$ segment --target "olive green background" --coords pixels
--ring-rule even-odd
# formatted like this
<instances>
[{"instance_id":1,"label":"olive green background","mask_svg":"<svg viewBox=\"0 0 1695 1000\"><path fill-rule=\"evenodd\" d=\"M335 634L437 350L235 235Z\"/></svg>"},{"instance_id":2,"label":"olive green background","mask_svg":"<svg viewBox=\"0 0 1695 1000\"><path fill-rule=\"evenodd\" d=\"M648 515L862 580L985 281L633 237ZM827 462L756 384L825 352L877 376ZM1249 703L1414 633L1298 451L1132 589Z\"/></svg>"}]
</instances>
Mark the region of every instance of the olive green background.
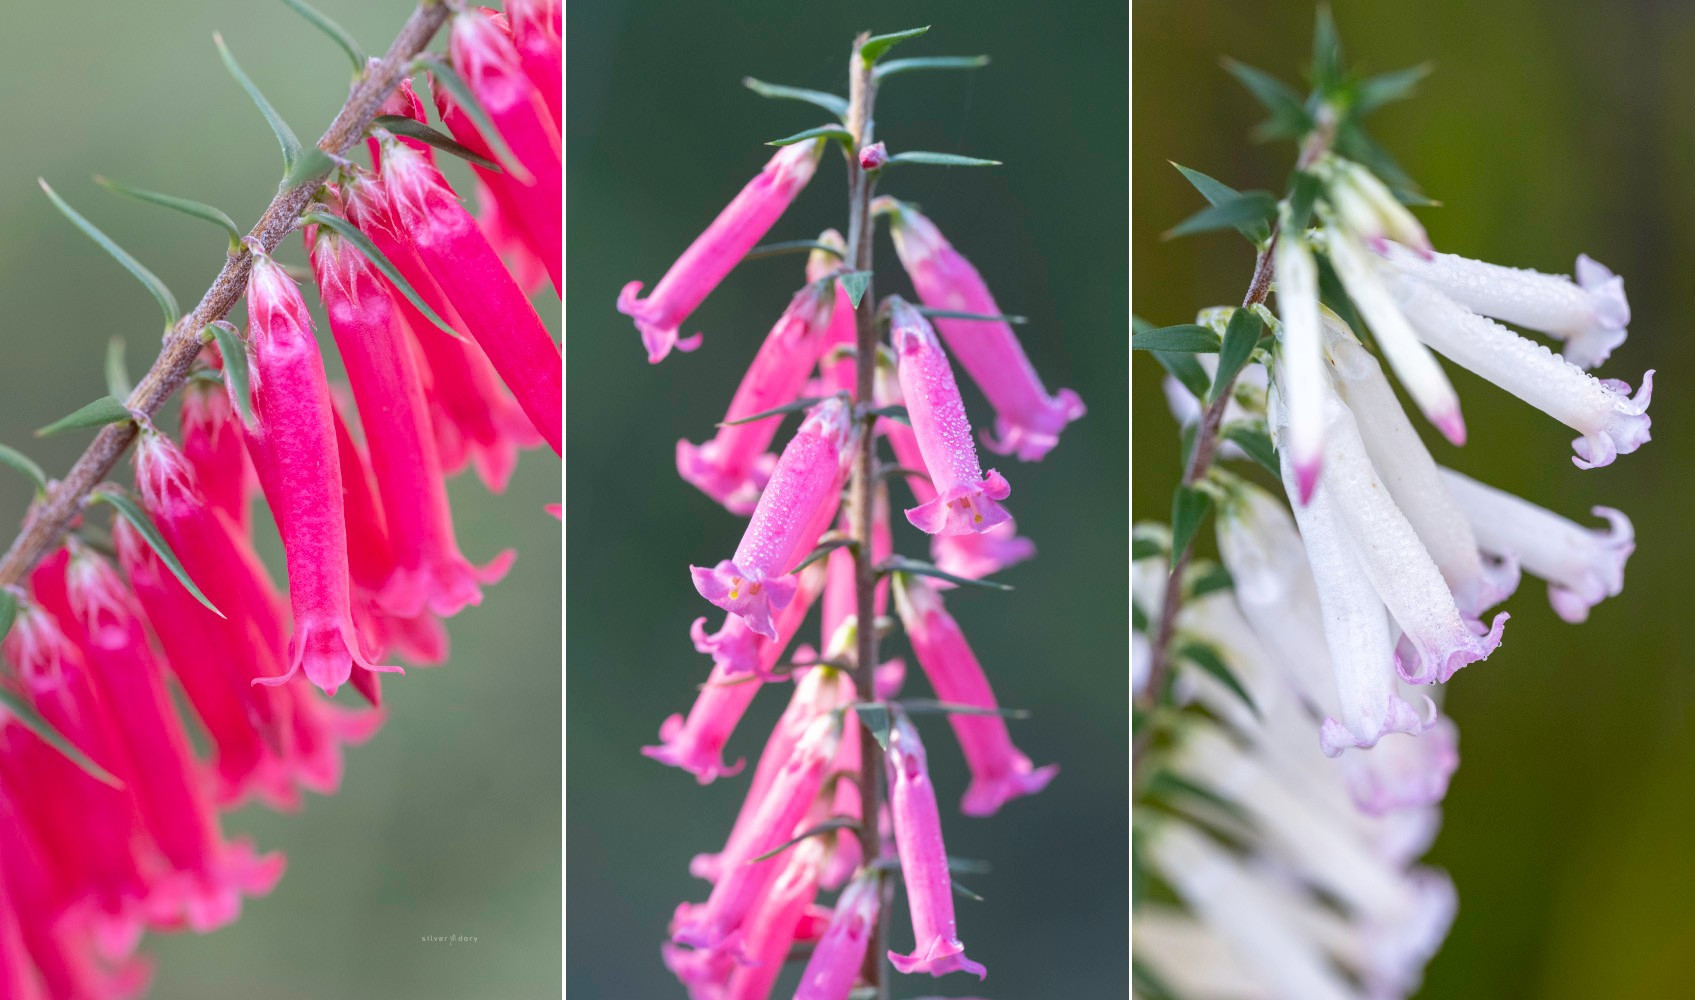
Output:
<instances>
[{"instance_id":1,"label":"olive green background","mask_svg":"<svg viewBox=\"0 0 1695 1000\"><path fill-rule=\"evenodd\" d=\"M760 143L822 123L827 114L807 104L759 99L738 84L742 76L844 93L852 35L934 24L928 37L901 45L897 56L989 53L995 62L974 74L934 73L891 77L878 99L878 133L891 150L928 149L1004 159L997 169L892 169L882 189L917 202L979 267L1006 311L1031 317L1020 334L1049 387L1074 386L1091 409L1042 463L996 462L1014 490L1008 505L1041 554L1004 574L1014 594L962 589L950 601L1004 703L1032 710L1013 736L1038 764L1059 762L1063 771L1045 792L983 820L958 814L966 776L950 731L938 717L922 718L950 852L991 862L993 872L965 880L986 902L960 901L959 926L970 955L989 966L988 981L897 977L896 996L1087 997L1118 995L1127 979L1126 818L1127 758L1125 436L1126 11L1120 6L960 2L833 5L718 0L698 3L574 3L568 11L568 620L567 985L573 1000L682 996L658 957L667 922L678 901L703 899L706 886L686 873L693 853L719 849L747 784L746 775L707 786L638 755L668 713L686 711L710 666L686 636L691 619L715 611L693 592L685 567L727 557L744 526L675 475L675 441L709 437L756 347L802 280L802 257L777 257L739 267L686 325L706 334L702 350L648 366L631 322L613 309L621 285L636 278L651 284L773 152ZM845 228L845 181L834 151L769 240L812 238L827 225ZM731 742L730 755L755 758L789 689L764 690ZM911 293L886 237L878 237L877 291ZM924 536L899 523L897 548L924 558ZM897 903L893 944L911 947L903 903ZM968 385L967 407L979 422L990 412ZM927 693L916 664L909 662L909 692Z\"/></svg>"},{"instance_id":2,"label":"olive green background","mask_svg":"<svg viewBox=\"0 0 1695 1000\"><path fill-rule=\"evenodd\" d=\"M1430 968L1423 996L1444 999L1686 996L1695 922L1688 830L1695 815L1695 688L1685 638L1689 552L1685 472L1694 457L1686 379L1695 351L1688 329L1695 197L1695 6L1680 3L1438 2L1419 4L1335 3L1344 49L1355 65L1375 73L1429 60L1436 68L1417 98L1374 115L1372 132L1444 207L1419 210L1438 248L1500 263L1569 273L1576 254L1585 251L1624 275L1633 311L1632 336L1598 374L1637 383L1646 367L1660 371L1651 444L1605 469L1581 472L1569 462L1571 431L1455 366L1448 366L1463 400L1471 442L1458 450L1425 433L1438 460L1580 520L1595 503L1621 507L1634 520L1639 541L1621 596L1601 604L1583 627L1564 624L1548 608L1541 582L1528 579L1506 606L1513 616L1502 648L1449 683L1447 707L1462 728L1462 762L1447 800L1445 827L1430 859L1453 873L1461 901L1453 934ZM1246 138L1260 108L1217 63L1226 54L1293 80L1310 56L1312 5L1138 0L1133 14L1133 275L1136 313L1160 324L1191 321L1196 307L1240 302L1251 268L1251 250L1232 233L1161 243L1158 234L1204 204L1166 161L1175 160L1243 189L1281 190L1294 156L1289 143L1256 146ZM1135 441L1133 509L1138 518L1166 520L1177 472L1176 438L1151 357L1133 364Z\"/></svg>"},{"instance_id":3,"label":"olive green background","mask_svg":"<svg viewBox=\"0 0 1695 1000\"><path fill-rule=\"evenodd\" d=\"M506 495L491 498L469 474L450 484L462 548L476 561L513 546L520 556L509 577L450 624L454 649L449 664L385 681L388 723L371 743L350 751L341 794L315 797L295 816L248 809L230 817L226 827L288 854L289 870L271 897L249 903L241 921L208 937L150 938L143 950L158 957L154 997L267 1000L302 998L538 998L558 996L560 957L560 525L541 508L559 498L560 463L545 451L526 454ZM36 442L29 432L105 392L101 360L109 336L126 338L132 373L138 374L157 350L161 316L144 289L57 214L35 184L38 175L158 274L187 308L197 299L223 260L223 236L202 222L108 194L90 181L94 173L215 204L247 227L258 217L281 176L277 147L263 120L218 60L211 33L220 29L239 60L305 142L319 136L346 95L349 67L340 51L282 4L159 0L144 3L7 4L0 41L0 369L0 440L27 450L55 475L68 468L89 432ZM317 0L371 50L386 48L412 4ZM19 477L0 473L0 520L9 536L29 497ZM555 330L560 310L550 288L535 301ZM478 938L474 944L424 943L422 936L455 934ZM306 262L297 240L280 255L288 263Z\"/></svg>"}]
</instances>

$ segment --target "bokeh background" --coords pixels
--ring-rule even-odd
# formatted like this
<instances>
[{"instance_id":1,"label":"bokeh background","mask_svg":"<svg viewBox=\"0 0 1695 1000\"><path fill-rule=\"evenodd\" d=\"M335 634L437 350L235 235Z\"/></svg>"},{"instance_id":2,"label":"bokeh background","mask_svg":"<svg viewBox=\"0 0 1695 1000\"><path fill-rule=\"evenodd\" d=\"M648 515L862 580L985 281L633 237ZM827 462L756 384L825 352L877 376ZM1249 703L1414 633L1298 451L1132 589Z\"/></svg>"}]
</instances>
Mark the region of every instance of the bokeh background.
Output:
<instances>
[{"instance_id":1,"label":"bokeh background","mask_svg":"<svg viewBox=\"0 0 1695 1000\"><path fill-rule=\"evenodd\" d=\"M1665 390L1653 402L1653 443L1603 470L1579 471L1568 462L1570 431L1456 366L1447 366L1463 399L1472 440L1457 450L1424 433L1438 460L1580 520L1595 503L1623 508L1634 521L1639 539L1622 595L1599 606L1585 626L1564 625L1549 609L1539 582L1529 580L1506 606L1513 616L1503 648L1450 683L1446 705L1462 731L1462 762L1447 799L1445 828L1429 859L1452 872L1460 893L1459 917L1420 994L1432 998L1670 997L1688 994L1688 959L1695 942L1695 857L1686 848L1695 809L1695 683L1681 626L1687 619L1689 541L1684 470L1695 457L1691 406L1679 380L1695 360L1688 324L1695 210L1695 7L1686 4L1436 0L1418 5L1337 1L1334 9L1349 60L1370 73L1432 60L1435 70L1418 97L1375 114L1371 131L1443 207L1419 211L1438 248L1491 261L1569 274L1575 254L1585 251L1625 275L1633 312L1632 336L1599 373L1636 384L1645 368L1659 369ZM1232 233L1161 243L1158 234L1204 204L1166 161L1175 160L1238 187L1280 190L1294 157L1288 143L1256 146L1246 138L1261 109L1217 63L1226 54L1294 81L1309 57L1313 9L1309 3L1136 0L1133 18L1133 276L1136 312L1159 324L1190 322L1197 306L1239 303L1251 269L1251 249ZM1137 518L1166 520L1177 471L1176 438L1151 357L1133 362L1135 454L1132 507Z\"/></svg>"},{"instance_id":2,"label":"bokeh background","mask_svg":"<svg viewBox=\"0 0 1695 1000\"><path fill-rule=\"evenodd\" d=\"M903 44L898 55L989 53L995 62L981 71L892 77L879 95L878 133L892 148L963 152L1007 161L995 168L892 171L883 188L920 203L982 271L1004 309L1031 318L1020 334L1050 387L1074 386L1091 408L1041 464L1001 460L1021 532L1037 541L1040 557L1005 574L1017 592L961 591L949 604L978 648L1003 703L1032 710L1014 736L1037 763L1059 761L1063 772L1041 796L1012 803L991 820L957 813L966 773L945 723L923 719L951 853L990 861L992 873L967 880L987 901L961 903L960 928L971 954L991 969L984 987L965 977L897 982L895 995L1112 996L1126 983L1127 694L1124 476L1126 11L1112 3L1049 9L1009 2L811 4L713 1L572 3L567 11L569 350L567 986L573 999L682 996L658 955L676 903L704 897L705 885L686 874L691 855L720 847L746 787L746 776L705 786L639 755L667 714L687 710L710 665L687 640L689 621L710 610L689 585L685 565L718 560L735 547L743 525L675 475L675 441L709 437L755 348L803 278L800 256L774 257L739 268L687 324L707 334L702 350L648 366L631 322L613 309L620 286L635 278L651 283L772 153L761 143L820 123L825 113L808 105L758 98L739 85L742 76L845 93L848 48L855 32L934 24L929 37ZM807 238L845 221L844 171L833 153L769 240ZM787 687L763 691L731 742L729 755L755 758L787 695ZM877 289L911 294L886 237L878 239ZM901 523L896 546L923 556L923 536ZM967 385L967 405L980 420L988 411ZM909 941L904 914L895 916L895 943ZM926 688L913 662L909 691Z\"/></svg>"},{"instance_id":3,"label":"bokeh background","mask_svg":"<svg viewBox=\"0 0 1695 1000\"><path fill-rule=\"evenodd\" d=\"M153 938L145 949L158 957L154 996L174 998L537 998L558 996L560 952L560 525L541 508L559 498L560 465L546 452L526 454L505 496L492 497L469 475L450 484L461 547L475 560L512 546L520 555L510 576L450 624L454 651L448 664L384 683L389 722L371 743L349 751L340 795L309 798L301 814L283 816L252 808L230 816L226 825L288 855L289 870L270 898L249 902L239 922L212 935ZM210 0L158 0L144 4L72 0L51 5L9 5L0 44L0 295L0 440L31 452L52 474L68 469L90 432L36 442L31 430L106 392L101 361L110 336L126 338L132 373L138 374L158 350L159 312L143 288L56 213L35 184L38 175L158 274L186 306L196 300L223 260L223 236L199 221L109 194L91 182L94 174L210 202L249 226L268 201L280 176L279 153L264 121L219 61L211 36L219 29L246 70L304 140L316 139L346 96L349 68L341 52L281 3L226 4ZM413 5L404 0L318 0L370 50L384 49ZM17 524L29 497L22 479L0 474L0 524ZM555 330L560 311L549 287L535 301ZM421 936L476 936L475 944L423 943ZM291 240L281 259L305 264L299 242ZM274 538L262 540L280 574Z\"/></svg>"}]
</instances>

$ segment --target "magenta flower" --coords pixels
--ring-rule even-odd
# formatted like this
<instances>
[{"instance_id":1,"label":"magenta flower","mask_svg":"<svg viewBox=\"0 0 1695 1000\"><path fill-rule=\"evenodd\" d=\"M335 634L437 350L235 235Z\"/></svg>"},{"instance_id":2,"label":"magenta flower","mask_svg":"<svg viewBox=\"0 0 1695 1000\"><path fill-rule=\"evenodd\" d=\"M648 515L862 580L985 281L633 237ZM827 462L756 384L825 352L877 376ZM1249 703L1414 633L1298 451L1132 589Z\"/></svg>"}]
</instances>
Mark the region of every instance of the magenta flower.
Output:
<instances>
[{"instance_id":1,"label":"magenta flower","mask_svg":"<svg viewBox=\"0 0 1695 1000\"><path fill-rule=\"evenodd\" d=\"M700 345L701 334L679 340L679 327L766 233L812 177L826 141L821 139L784 146L772 157L758 177L749 182L696 240L686 249L645 299L636 299L644 283L635 280L625 285L618 298L618 310L633 318L652 364L660 362L673 350L692 351Z\"/></svg>"},{"instance_id":2,"label":"magenta flower","mask_svg":"<svg viewBox=\"0 0 1695 1000\"><path fill-rule=\"evenodd\" d=\"M939 700L993 711L998 706L987 678L955 620L947 612L939 593L923 578L902 574L896 576L895 598L903 627ZM972 782L962 799L961 811L970 816L992 816L1007 800L1041 791L1058 772L1057 764L1035 769L1028 758L1013 745L1004 719L997 715L971 715L954 713L948 716L972 774Z\"/></svg>"},{"instance_id":3,"label":"magenta flower","mask_svg":"<svg viewBox=\"0 0 1695 1000\"><path fill-rule=\"evenodd\" d=\"M257 488L257 480L244 448L236 415L231 406L228 394L209 384L191 381L184 389L180 413L182 448L208 503L226 513L244 535L248 528L251 499Z\"/></svg>"},{"instance_id":4,"label":"magenta flower","mask_svg":"<svg viewBox=\"0 0 1695 1000\"><path fill-rule=\"evenodd\" d=\"M1015 454L1022 461L1039 460L1054 447L1063 428L1086 413L1082 400L1069 388L1050 396L1008 323L938 318L935 324L953 354L997 410L996 435L983 437L985 445L998 454ZM910 206L880 199L879 208L892 207L890 229L899 258L922 302L937 309L999 316L1001 311L974 266L950 245L931 221Z\"/></svg>"},{"instance_id":5,"label":"magenta flower","mask_svg":"<svg viewBox=\"0 0 1695 1000\"><path fill-rule=\"evenodd\" d=\"M853 354L857 344L857 314L847 292L838 281L835 285L835 301L819 365L819 383L822 394L847 393L851 398L856 392L856 372ZM848 269L841 257L814 249L809 253L806 274L808 282L819 282L832 275ZM819 235L818 242L845 252L845 242L839 232L828 228Z\"/></svg>"},{"instance_id":6,"label":"magenta flower","mask_svg":"<svg viewBox=\"0 0 1695 1000\"><path fill-rule=\"evenodd\" d=\"M772 612L788 605L796 588L789 576L790 569L805 556L834 516L858 433L845 404L840 399L829 399L813 408L779 459L734 556L710 569L690 566L697 591L709 601L744 619L753 632L775 639Z\"/></svg>"},{"instance_id":7,"label":"magenta flower","mask_svg":"<svg viewBox=\"0 0 1695 1000\"><path fill-rule=\"evenodd\" d=\"M930 782L924 749L916 730L903 713L895 712L893 728L889 737L886 760L889 782L889 805L916 944L910 956L890 951L887 958L904 974L926 973L937 977L955 971L966 971L985 979L986 967L967 958L956 931L951 882L934 790Z\"/></svg>"},{"instance_id":8,"label":"magenta flower","mask_svg":"<svg viewBox=\"0 0 1695 1000\"><path fill-rule=\"evenodd\" d=\"M864 872L848 884L838 898L828 928L814 949L803 972L794 1000L841 1000L848 996L857 980L869 946L870 936L879 914L881 889L880 876L874 872Z\"/></svg>"},{"instance_id":9,"label":"magenta flower","mask_svg":"<svg viewBox=\"0 0 1695 1000\"><path fill-rule=\"evenodd\" d=\"M563 54L562 2L558 0L507 0L504 6L513 42L518 51L524 71L543 98L555 127L563 128L562 106Z\"/></svg>"},{"instance_id":10,"label":"magenta flower","mask_svg":"<svg viewBox=\"0 0 1695 1000\"><path fill-rule=\"evenodd\" d=\"M794 942L798 925L816 897L826 849L824 840L810 837L770 863L782 865L760 909L749 919L743 943L748 962L737 967L730 978L726 995L727 1000L765 1000L782 969Z\"/></svg>"},{"instance_id":11,"label":"magenta flower","mask_svg":"<svg viewBox=\"0 0 1695 1000\"><path fill-rule=\"evenodd\" d=\"M698 446L680 439L675 456L681 477L726 507L731 513L744 516L752 512L778 458L766 451L782 421L776 417L736 425L730 422L792 402L799 395L824 348L836 300L833 282L817 282L800 289L766 337L742 379L714 438Z\"/></svg>"},{"instance_id":12,"label":"magenta flower","mask_svg":"<svg viewBox=\"0 0 1695 1000\"><path fill-rule=\"evenodd\" d=\"M937 497L905 512L910 523L931 535L984 532L1011 517L997 502L1008 497L1011 488L995 470L982 473L964 406L947 358L927 320L907 303L893 297L889 298L891 336L899 361L899 379L914 435Z\"/></svg>"},{"instance_id":13,"label":"magenta flower","mask_svg":"<svg viewBox=\"0 0 1695 1000\"><path fill-rule=\"evenodd\" d=\"M304 303L285 271L266 257L254 262L247 296L249 319L248 347L254 424L247 428L249 451L284 541L295 630L289 646L289 669L282 677L258 678L257 683L280 684L302 667L310 680L330 695L350 679L355 666L366 671L401 672L399 667L373 665L362 650L352 617L346 525L342 504L342 481L328 387Z\"/></svg>"},{"instance_id":14,"label":"magenta flower","mask_svg":"<svg viewBox=\"0 0 1695 1000\"><path fill-rule=\"evenodd\" d=\"M526 241L526 236L516 228L511 207L503 207L500 198L479 178L474 181L476 196L478 226L484 237L497 252L519 286L526 295L533 295L548 278L545 266Z\"/></svg>"}]
</instances>

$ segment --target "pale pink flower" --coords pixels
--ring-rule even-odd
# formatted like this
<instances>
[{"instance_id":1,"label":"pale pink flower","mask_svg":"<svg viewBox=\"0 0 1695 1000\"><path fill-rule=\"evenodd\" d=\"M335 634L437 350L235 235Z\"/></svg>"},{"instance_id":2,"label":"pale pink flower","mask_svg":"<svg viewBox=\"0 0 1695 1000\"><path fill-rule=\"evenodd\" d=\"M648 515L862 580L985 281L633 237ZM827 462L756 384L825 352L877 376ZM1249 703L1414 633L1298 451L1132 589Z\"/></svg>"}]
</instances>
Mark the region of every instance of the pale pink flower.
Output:
<instances>
[{"instance_id":1,"label":"pale pink flower","mask_svg":"<svg viewBox=\"0 0 1695 1000\"><path fill-rule=\"evenodd\" d=\"M748 963L739 965L730 978L725 1000L766 1000L788 957L795 940L797 927L816 897L827 848L824 840L815 837L806 839L770 863L783 864L759 910L749 919L743 942Z\"/></svg>"},{"instance_id":2,"label":"pale pink flower","mask_svg":"<svg viewBox=\"0 0 1695 1000\"><path fill-rule=\"evenodd\" d=\"M881 878L877 872L866 872L853 879L838 897L829 925L808 959L795 995L795 1000L845 1000L856 982L869 946L871 933L877 922L880 908Z\"/></svg>"}]
</instances>

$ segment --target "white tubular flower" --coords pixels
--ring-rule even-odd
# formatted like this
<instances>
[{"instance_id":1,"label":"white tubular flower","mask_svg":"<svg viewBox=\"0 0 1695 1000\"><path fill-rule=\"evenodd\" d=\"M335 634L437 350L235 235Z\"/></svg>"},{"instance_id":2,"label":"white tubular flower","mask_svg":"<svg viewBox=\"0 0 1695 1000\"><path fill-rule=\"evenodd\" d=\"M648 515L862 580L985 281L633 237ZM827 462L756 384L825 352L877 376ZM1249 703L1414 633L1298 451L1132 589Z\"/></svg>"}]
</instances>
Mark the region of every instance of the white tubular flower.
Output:
<instances>
[{"instance_id":1,"label":"white tubular flower","mask_svg":"<svg viewBox=\"0 0 1695 1000\"><path fill-rule=\"evenodd\" d=\"M1428 420L1454 445L1463 445L1467 436L1457 394L1429 347L1418 337L1387 286L1378 261L1346 231L1334 226L1327 228L1326 249L1339 278L1377 340L1395 374Z\"/></svg>"},{"instance_id":2,"label":"white tubular flower","mask_svg":"<svg viewBox=\"0 0 1695 1000\"><path fill-rule=\"evenodd\" d=\"M1361 165L1333 156L1329 182L1325 192L1326 199L1334 206L1355 235L1380 253L1390 240L1408 245L1427 257L1433 252L1426 232L1414 216L1375 175Z\"/></svg>"},{"instance_id":3,"label":"white tubular flower","mask_svg":"<svg viewBox=\"0 0 1695 1000\"><path fill-rule=\"evenodd\" d=\"M1550 604L1562 619L1573 624L1585 621L1593 605L1622 592L1625 564L1634 549L1633 525L1623 513L1609 507L1593 507L1592 513L1608 522L1607 529L1589 529L1523 499L1443 468L1443 478L1471 524L1485 550L1515 556L1528 572L1547 581Z\"/></svg>"},{"instance_id":4,"label":"white tubular flower","mask_svg":"<svg viewBox=\"0 0 1695 1000\"><path fill-rule=\"evenodd\" d=\"M1343 777L1352 800L1365 813L1375 816L1436 804L1444 798L1452 775L1458 764L1458 731L1451 719L1440 715L1429 730L1414 738L1397 734L1385 737L1369 754L1345 755L1341 762ZM1424 853L1422 845L1412 856Z\"/></svg>"},{"instance_id":5,"label":"white tubular flower","mask_svg":"<svg viewBox=\"0 0 1695 1000\"><path fill-rule=\"evenodd\" d=\"M1424 256L1392 241L1377 249L1397 272L1427 283L1457 303L1477 313L1553 336L1565 341L1563 358L1582 369L1591 369L1602 363L1627 338L1630 310L1621 278L1585 254L1577 257L1575 283L1570 277L1502 266L1443 253Z\"/></svg>"},{"instance_id":6,"label":"white tubular flower","mask_svg":"<svg viewBox=\"0 0 1695 1000\"><path fill-rule=\"evenodd\" d=\"M1181 997L1204 997L1210 1000L1266 1000L1270 995L1254 968L1244 962L1221 937L1193 917L1173 907L1144 905L1134 913L1132 931L1137 961L1146 965L1164 985Z\"/></svg>"},{"instance_id":7,"label":"white tubular flower","mask_svg":"<svg viewBox=\"0 0 1695 1000\"><path fill-rule=\"evenodd\" d=\"M1584 470L1610 464L1618 454L1630 454L1649 440L1650 419L1646 413L1652 393L1652 369L1645 374L1640 391L1632 399L1629 386L1617 380L1598 380L1540 345L1464 308L1425 284L1397 276L1392 283L1392 293L1421 339L1437 351L1584 435L1573 443L1575 465Z\"/></svg>"},{"instance_id":8,"label":"white tubular flower","mask_svg":"<svg viewBox=\"0 0 1695 1000\"><path fill-rule=\"evenodd\" d=\"M1462 614L1475 619L1513 593L1519 582L1519 567L1510 557L1498 563L1484 560L1468 521L1443 484L1436 463L1408 419L1379 364L1338 318L1325 316L1325 337L1338 389L1353 413L1370 461L1446 581Z\"/></svg>"},{"instance_id":9,"label":"white tubular flower","mask_svg":"<svg viewBox=\"0 0 1695 1000\"><path fill-rule=\"evenodd\" d=\"M1276 277L1281 367L1288 380L1282 394L1289 407L1291 427L1287 446L1291 452L1298 489L1294 494L1299 504L1307 503L1318 481L1323 452L1323 385L1325 368L1319 308L1318 271L1311 251L1300 234L1286 230L1275 243L1273 259Z\"/></svg>"}]
</instances>

